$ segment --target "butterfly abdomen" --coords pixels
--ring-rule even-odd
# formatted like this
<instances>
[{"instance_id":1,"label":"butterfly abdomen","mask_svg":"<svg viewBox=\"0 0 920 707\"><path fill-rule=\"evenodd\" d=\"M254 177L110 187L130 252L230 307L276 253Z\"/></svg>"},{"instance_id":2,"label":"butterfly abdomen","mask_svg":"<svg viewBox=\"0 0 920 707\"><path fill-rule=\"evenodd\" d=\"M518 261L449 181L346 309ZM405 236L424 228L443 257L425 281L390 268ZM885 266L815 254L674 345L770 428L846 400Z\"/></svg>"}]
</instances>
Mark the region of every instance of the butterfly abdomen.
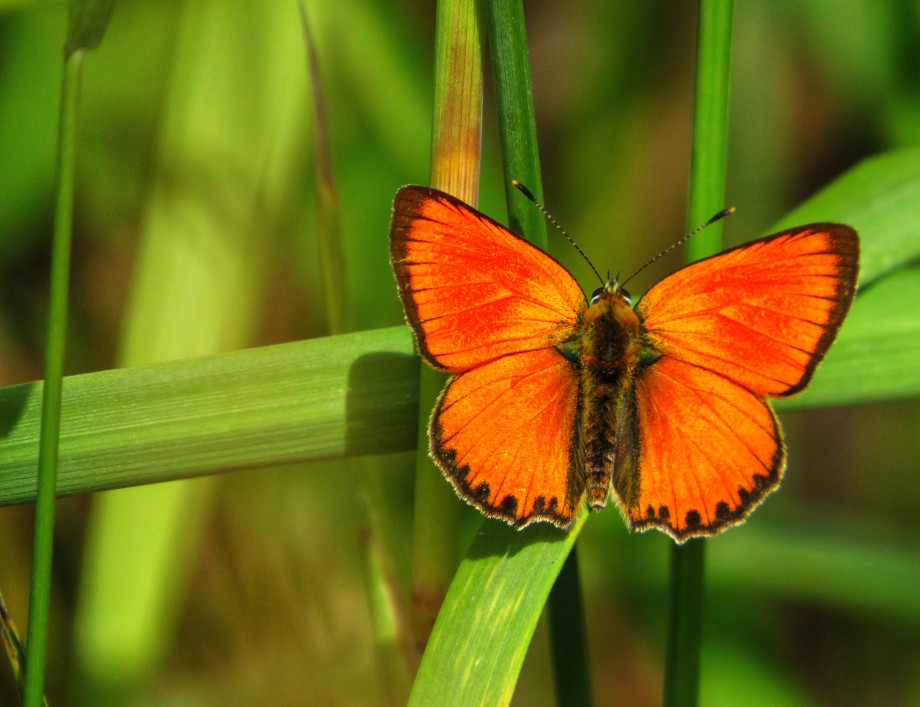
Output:
<instances>
[{"instance_id":1,"label":"butterfly abdomen","mask_svg":"<svg viewBox=\"0 0 920 707\"><path fill-rule=\"evenodd\" d=\"M617 411L619 403L631 384L632 376L640 351L638 318L614 284L609 284L582 315L579 330L579 358L581 369L581 401L578 439L582 450L587 501L592 508L599 509L607 504L616 463L617 435Z\"/></svg>"}]
</instances>

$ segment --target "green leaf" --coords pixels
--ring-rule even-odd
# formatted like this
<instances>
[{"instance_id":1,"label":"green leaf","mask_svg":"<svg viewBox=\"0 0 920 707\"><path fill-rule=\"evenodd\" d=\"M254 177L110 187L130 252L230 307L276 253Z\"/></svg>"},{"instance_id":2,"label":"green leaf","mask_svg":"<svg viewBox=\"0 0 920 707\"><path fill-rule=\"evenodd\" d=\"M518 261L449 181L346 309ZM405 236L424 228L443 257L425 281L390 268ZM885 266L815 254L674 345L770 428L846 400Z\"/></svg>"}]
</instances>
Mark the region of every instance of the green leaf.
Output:
<instances>
[{"instance_id":1,"label":"green leaf","mask_svg":"<svg viewBox=\"0 0 920 707\"><path fill-rule=\"evenodd\" d=\"M566 533L544 523L519 532L497 521L484 521L447 594L424 655L410 700L410 705L461 704L508 704L514 691L521 665L550 589L588 514L582 513L572 530Z\"/></svg>"},{"instance_id":2,"label":"green leaf","mask_svg":"<svg viewBox=\"0 0 920 707\"><path fill-rule=\"evenodd\" d=\"M68 52L82 49L95 49L101 42L106 30L114 8L114 0L70 0L70 12L67 45Z\"/></svg>"},{"instance_id":3,"label":"green leaf","mask_svg":"<svg viewBox=\"0 0 920 707\"><path fill-rule=\"evenodd\" d=\"M884 275L920 256L920 149L903 149L865 159L784 217L771 232L811 222L831 221L846 223L857 229L861 243L860 270L860 288L864 288Z\"/></svg>"},{"instance_id":4,"label":"green leaf","mask_svg":"<svg viewBox=\"0 0 920 707\"><path fill-rule=\"evenodd\" d=\"M781 220L775 230L815 221L838 221L853 225L859 231L861 244L859 293L837 338L806 392L796 398L778 403L778 409L785 409L901 398L920 394L920 366L915 352L916 342L920 340L920 311L916 307L920 291L920 270L896 270L920 255L920 150L910 149L890 152L864 160Z\"/></svg>"},{"instance_id":5,"label":"green leaf","mask_svg":"<svg viewBox=\"0 0 920 707\"><path fill-rule=\"evenodd\" d=\"M64 496L227 471L327 458L410 450L415 447L419 360L414 354L411 332L405 326L379 330L75 376L65 378L58 476L58 496ZM33 501L42 384L38 382L0 388L0 506Z\"/></svg>"},{"instance_id":6,"label":"green leaf","mask_svg":"<svg viewBox=\"0 0 920 707\"><path fill-rule=\"evenodd\" d=\"M850 403L861 403L920 395L920 360L917 355L917 344L920 340L920 318L916 304L920 299L920 270L915 268L901 271L883 279L856 298L846 321L825 360L817 369L813 380L805 392L794 398L777 402L777 408L782 410Z\"/></svg>"}]
</instances>

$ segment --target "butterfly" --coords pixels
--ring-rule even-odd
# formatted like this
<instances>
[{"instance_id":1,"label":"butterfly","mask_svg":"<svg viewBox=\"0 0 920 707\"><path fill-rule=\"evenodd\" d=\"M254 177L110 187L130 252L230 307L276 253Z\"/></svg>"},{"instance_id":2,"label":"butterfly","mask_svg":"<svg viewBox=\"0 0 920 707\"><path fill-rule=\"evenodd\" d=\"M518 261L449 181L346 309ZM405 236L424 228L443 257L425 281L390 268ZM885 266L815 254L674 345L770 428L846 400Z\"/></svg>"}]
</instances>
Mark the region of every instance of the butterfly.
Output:
<instances>
[{"instance_id":1,"label":"butterfly","mask_svg":"<svg viewBox=\"0 0 920 707\"><path fill-rule=\"evenodd\" d=\"M855 294L860 246L855 229L838 223L818 223L783 231L683 267L656 284L634 306L628 293L613 279L587 298L571 274L551 256L453 196L424 186L405 186L396 194L389 238L391 261L403 307L423 358L436 369L452 374L432 413L429 430L431 455L460 497L487 515L520 528L541 520L567 530L584 505L600 510L612 494L630 530L660 529L680 543L691 537L712 535L741 521L780 483L787 461L780 425L766 398L788 397L804 389L834 339Z\"/></svg>"}]
</instances>

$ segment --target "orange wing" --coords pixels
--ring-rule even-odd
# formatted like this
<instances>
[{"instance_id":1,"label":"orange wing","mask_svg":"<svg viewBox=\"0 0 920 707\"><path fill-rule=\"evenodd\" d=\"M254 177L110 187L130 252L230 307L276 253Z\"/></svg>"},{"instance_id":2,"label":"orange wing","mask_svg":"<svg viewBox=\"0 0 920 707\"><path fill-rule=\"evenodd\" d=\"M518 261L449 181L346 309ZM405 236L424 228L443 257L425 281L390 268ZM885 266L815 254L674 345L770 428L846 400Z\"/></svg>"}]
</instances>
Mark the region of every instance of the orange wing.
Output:
<instances>
[{"instance_id":1,"label":"orange wing","mask_svg":"<svg viewBox=\"0 0 920 707\"><path fill-rule=\"evenodd\" d=\"M622 499L631 528L659 527L680 542L691 536L710 535L741 520L779 483L786 464L780 426L764 397L793 395L804 387L836 335L855 293L859 245L855 230L838 224L818 224L785 231L688 266L654 286L636 307L646 331L646 344L663 357L638 370L631 408L639 418L638 498Z\"/></svg>"},{"instance_id":2,"label":"orange wing","mask_svg":"<svg viewBox=\"0 0 920 707\"><path fill-rule=\"evenodd\" d=\"M403 304L422 354L432 366L455 374L439 399L430 424L431 453L459 495L484 513L521 527L540 519L568 528L583 495L583 478L574 472L572 443L579 381L574 366L553 347L572 330L585 298L571 274L547 254L450 195L426 187L408 186L397 192L390 235L391 260Z\"/></svg>"},{"instance_id":3,"label":"orange wing","mask_svg":"<svg viewBox=\"0 0 920 707\"><path fill-rule=\"evenodd\" d=\"M460 496L489 516L500 518L521 528L537 520L548 521L565 528L569 526L583 496L584 483L582 473L575 473L573 441L578 387L577 373L572 364L552 349L545 348L497 359L453 378L441 396L432 417L430 432L432 454Z\"/></svg>"},{"instance_id":4,"label":"orange wing","mask_svg":"<svg viewBox=\"0 0 920 707\"><path fill-rule=\"evenodd\" d=\"M433 367L450 372L461 372L508 354L543 348L573 326L585 295L570 274L550 256L447 193L420 186L406 186L396 194L390 237L391 260L407 317L415 333L421 353Z\"/></svg>"},{"instance_id":5,"label":"orange wing","mask_svg":"<svg viewBox=\"0 0 920 707\"><path fill-rule=\"evenodd\" d=\"M792 229L739 247L689 265L661 281L644 296L635 308L644 321L652 346L671 357L712 370L763 396L789 396L803 389L834 338L848 310L856 286L859 247L856 232L848 226L826 222Z\"/></svg>"},{"instance_id":6,"label":"orange wing","mask_svg":"<svg viewBox=\"0 0 920 707\"><path fill-rule=\"evenodd\" d=\"M671 535L679 542L697 535L711 535L723 528L741 522L764 496L778 486L785 466L785 451L779 426L772 410L762 397L709 370L666 356L649 368L636 385L636 404L640 429L639 494L631 507L624 509L631 529L637 530L658 527Z\"/></svg>"}]
</instances>

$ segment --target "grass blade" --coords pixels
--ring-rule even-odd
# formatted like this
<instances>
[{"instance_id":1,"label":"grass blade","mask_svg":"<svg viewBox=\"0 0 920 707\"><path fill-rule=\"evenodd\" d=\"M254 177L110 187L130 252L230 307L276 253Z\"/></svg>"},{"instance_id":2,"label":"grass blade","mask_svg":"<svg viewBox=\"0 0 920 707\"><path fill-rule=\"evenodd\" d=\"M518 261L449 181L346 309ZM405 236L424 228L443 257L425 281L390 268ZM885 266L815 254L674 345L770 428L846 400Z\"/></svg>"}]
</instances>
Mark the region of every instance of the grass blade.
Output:
<instances>
[{"instance_id":1,"label":"grass blade","mask_svg":"<svg viewBox=\"0 0 920 707\"><path fill-rule=\"evenodd\" d=\"M700 6L697 73L694 113L688 212L688 230L704 221L724 206L726 153L727 149L728 95L733 0L702 0ZM702 605L704 594L704 543L700 540L672 546L669 630L665 671L664 705L691 705L698 704L700 651L702 628ZM688 243L687 258L692 261L720 251L721 229L718 223L700 233Z\"/></svg>"},{"instance_id":2,"label":"grass blade","mask_svg":"<svg viewBox=\"0 0 920 707\"><path fill-rule=\"evenodd\" d=\"M476 0L443 0L438 3L435 32L435 89L432 134L430 184L473 205L478 203L482 109L481 35ZM425 366L421 370L418 440L416 460L412 571L413 622L416 644L420 650L424 648L459 561L460 546L457 540L464 508L429 456L428 420L448 377Z\"/></svg>"},{"instance_id":3,"label":"grass blade","mask_svg":"<svg viewBox=\"0 0 920 707\"><path fill-rule=\"evenodd\" d=\"M64 382L64 413L59 460L58 495L65 496L211 474L216 472L323 459L411 450L416 444L414 429L417 420L419 360L414 355L411 334L405 326L380 330L67 377ZM35 501L35 462L42 384L38 382L0 388L0 469L0 506Z\"/></svg>"},{"instance_id":4,"label":"grass blade","mask_svg":"<svg viewBox=\"0 0 920 707\"><path fill-rule=\"evenodd\" d=\"M586 512L577 520L574 528L567 534L545 524L518 531L497 522L486 522L461 564L448 593L422 661L409 705L462 704L504 705L510 703L524 656L551 587L586 518Z\"/></svg>"},{"instance_id":5,"label":"grass blade","mask_svg":"<svg viewBox=\"0 0 920 707\"><path fill-rule=\"evenodd\" d=\"M29 707L38 707L43 699L48 613L51 585L52 551L60 431L69 284L70 256L72 235L76 126L84 51L80 49L65 54L60 117L56 207L52 251L48 328L39 449L32 579L31 583L27 653L25 704Z\"/></svg>"}]
</instances>

